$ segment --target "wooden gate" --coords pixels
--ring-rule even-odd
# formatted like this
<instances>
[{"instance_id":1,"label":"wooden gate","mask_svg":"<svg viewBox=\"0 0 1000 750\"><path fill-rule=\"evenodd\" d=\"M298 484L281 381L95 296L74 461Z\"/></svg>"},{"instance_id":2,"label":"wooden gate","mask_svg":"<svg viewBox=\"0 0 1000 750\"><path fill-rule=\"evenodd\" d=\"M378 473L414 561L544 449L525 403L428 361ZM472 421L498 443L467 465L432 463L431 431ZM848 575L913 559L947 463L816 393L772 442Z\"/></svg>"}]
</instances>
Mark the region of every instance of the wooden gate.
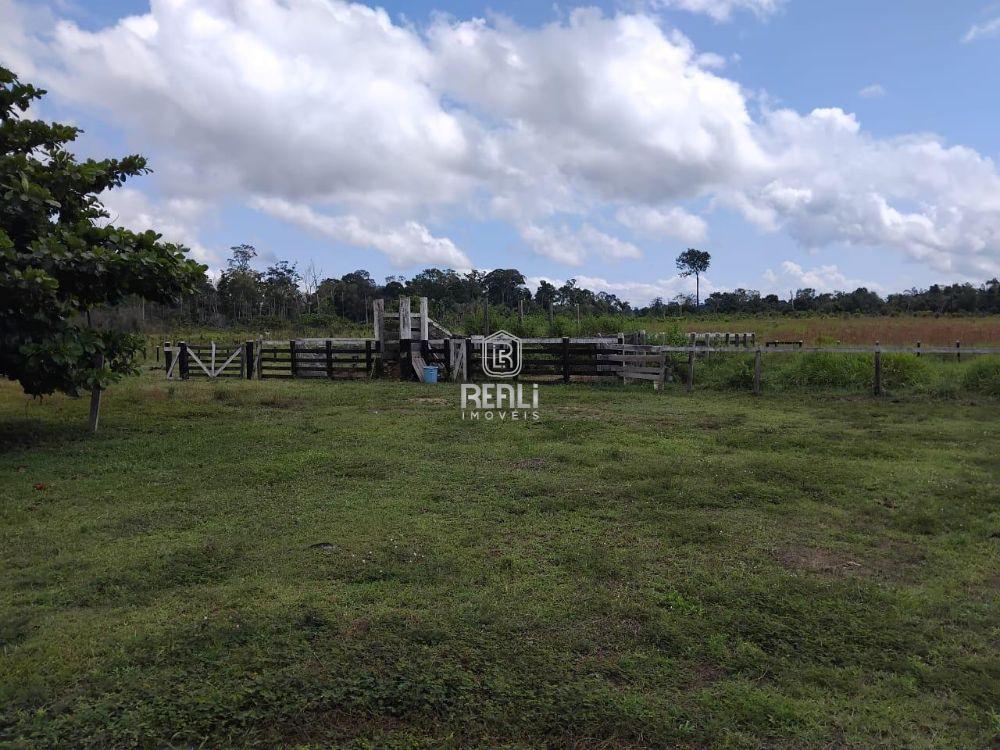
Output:
<instances>
[{"instance_id":1,"label":"wooden gate","mask_svg":"<svg viewBox=\"0 0 1000 750\"><path fill-rule=\"evenodd\" d=\"M189 377L207 377L213 379L221 377L242 378L247 370L244 355L245 349L243 344L237 344L232 352L226 356L224 352L219 352L215 341L209 344L199 345L190 345L183 343L175 345L165 344L163 348L166 360L165 365L167 379L185 379Z\"/></svg>"},{"instance_id":2,"label":"wooden gate","mask_svg":"<svg viewBox=\"0 0 1000 750\"><path fill-rule=\"evenodd\" d=\"M620 374L625 385L634 380L644 380L653 382L654 389L661 389L665 381L667 368L666 353L662 351L657 351L657 347L631 344L620 344L613 353L599 355L600 359L620 365Z\"/></svg>"}]
</instances>

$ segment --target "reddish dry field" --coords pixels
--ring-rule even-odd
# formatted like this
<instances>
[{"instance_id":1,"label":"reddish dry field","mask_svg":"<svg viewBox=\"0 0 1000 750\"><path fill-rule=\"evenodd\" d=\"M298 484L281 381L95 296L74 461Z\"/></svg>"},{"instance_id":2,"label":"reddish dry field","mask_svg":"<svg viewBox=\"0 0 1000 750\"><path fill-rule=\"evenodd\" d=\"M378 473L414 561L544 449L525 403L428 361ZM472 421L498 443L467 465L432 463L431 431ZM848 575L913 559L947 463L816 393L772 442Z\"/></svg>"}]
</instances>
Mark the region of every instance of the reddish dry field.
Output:
<instances>
[{"instance_id":1,"label":"reddish dry field","mask_svg":"<svg viewBox=\"0 0 1000 750\"><path fill-rule=\"evenodd\" d=\"M704 318L696 320L686 320L681 323L681 331L756 332L759 341L776 340L801 340L807 345L831 345L837 343L867 345L878 341L884 345L912 345L919 341L925 346L954 346L956 341L961 341L963 345L983 345L1000 346L1000 316L958 317L907 316L901 317L861 316L857 317L769 318Z\"/></svg>"}]
</instances>

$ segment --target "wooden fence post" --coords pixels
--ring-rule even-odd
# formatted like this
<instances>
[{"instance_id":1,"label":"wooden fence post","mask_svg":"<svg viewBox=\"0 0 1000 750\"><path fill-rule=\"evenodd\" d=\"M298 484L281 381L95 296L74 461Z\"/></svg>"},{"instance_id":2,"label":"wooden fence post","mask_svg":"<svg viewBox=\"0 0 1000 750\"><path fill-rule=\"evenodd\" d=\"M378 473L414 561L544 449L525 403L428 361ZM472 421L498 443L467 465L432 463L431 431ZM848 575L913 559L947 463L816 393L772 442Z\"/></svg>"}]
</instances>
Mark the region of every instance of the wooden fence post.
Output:
<instances>
[{"instance_id":1,"label":"wooden fence post","mask_svg":"<svg viewBox=\"0 0 1000 750\"><path fill-rule=\"evenodd\" d=\"M377 376L380 377L384 376L384 354L383 341L377 339L374 343L374 348L376 360L376 364L375 367Z\"/></svg>"},{"instance_id":2,"label":"wooden fence post","mask_svg":"<svg viewBox=\"0 0 1000 750\"><path fill-rule=\"evenodd\" d=\"M289 341L290 367L291 376L293 379L297 377L296 345L296 344L294 339Z\"/></svg>"},{"instance_id":3,"label":"wooden fence post","mask_svg":"<svg viewBox=\"0 0 1000 750\"><path fill-rule=\"evenodd\" d=\"M567 337L563 337L562 341L563 347L563 379L564 383L570 383L569 362L569 345L570 339Z\"/></svg>"},{"instance_id":4,"label":"wooden fence post","mask_svg":"<svg viewBox=\"0 0 1000 750\"><path fill-rule=\"evenodd\" d=\"M959 362L961 359L961 355L960 348L961 344L959 340L955 342L956 350L956 357Z\"/></svg>"},{"instance_id":5,"label":"wooden fence post","mask_svg":"<svg viewBox=\"0 0 1000 750\"><path fill-rule=\"evenodd\" d=\"M180 376L182 380L188 379L189 371L189 360L187 346L186 342L179 342L180 352L179 357Z\"/></svg>"},{"instance_id":6,"label":"wooden fence post","mask_svg":"<svg viewBox=\"0 0 1000 750\"><path fill-rule=\"evenodd\" d=\"M412 338L412 326L411 315L410 298L406 296L399 296L399 315L398 319L399 325L399 336L400 340L404 339L409 340Z\"/></svg>"},{"instance_id":7,"label":"wooden fence post","mask_svg":"<svg viewBox=\"0 0 1000 750\"><path fill-rule=\"evenodd\" d=\"M384 312L385 300L380 298L373 301L373 319L374 337L377 343L384 341Z\"/></svg>"},{"instance_id":8,"label":"wooden fence post","mask_svg":"<svg viewBox=\"0 0 1000 750\"><path fill-rule=\"evenodd\" d=\"M164 351L164 370L167 375L170 376L170 372L173 364L173 353L170 341L164 341L163 345Z\"/></svg>"},{"instance_id":9,"label":"wooden fence post","mask_svg":"<svg viewBox=\"0 0 1000 750\"><path fill-rule=\"evenodd\" d=\"M420 326L420 340L423 342L429 339L429 312L428 297L419 297L419 304Z\"/></svg>"},{"instance_id":10,"label":"wooden fence post","mask_svg":"<svg viewBox=\"0 0 1000 750\"><path fill-rule=\"evenodd\" d=\"M921 341L917 341L916 343L916 347L917 351L916 352L916 356L919 357L921 356Z\"/></svg>"},{"instance_id":11,"label":"wooden fence post","mask_svg":"<svg viewBox=\"0 0 1000 750\"><path fill-rule=\"evenodd\" d=\"M401 380L411 380L414 373L411 357L411 347L412 343L410 339L404 339L399 341L399 371Z\"/></svg>"},{"instance_id":12,"label":"wooden fence post","mask_svg":"<svg viewBox=\"0 0 1000 750\"><path fill-rule=\"evenodd\" d=\"M465 377L462 382L473 382L474 377L473 356L473 348L471 338L464 339L465 355L463 365L463 373Z\"/></svg>"},{"instance_id":13,"label":"wooden fence post","mask_svg":"<svg viewBox=\"0 0 1000 750\"><path fill-rule=\"evenodd\" d=\"M326 370L328 379L333 379L333 364L332 341L328 339L325 342L325 358Z\"/></svg>"},{"instance_id":14,"label":"wooden fence post","mask_svg":"<svg viewBox=\"0 0 1000 750\"><path fill-rule=\"evenodd\" d=\"M625 342L625 336L624 332L619 332L617 335L617 342L621 349L621 367L620 372L623 385L627 385L629 382L629 378L627 378L628 367L628 363L626 359L627 353Z\"/></svg>"},{"instance_id":15,"label":"wooden fence post","mask_svg":"<svg viewBox=\"0 0 1000 750\"><path fill-rule=\"evenodd\" d=\"M880 344L877 340L875 343L874 364L874 395L878 396L882 395L882 366Z\"/></svg>"},{"instance_id":16,"label":"wooden fence post","mask_svg":"<svg viewBox=\"0 0 1000 750\"><path fill-rule=\"evenodd\" d=\"M103 389L99 386L95 386L91 392L91 397L89 419L89 429L91 433L96 433L98 429L101 400ZM104 353L98 353L94 358L94 363L95 369L102 369L104 365Z\"/></svg>"},{"instance_id":17,"label":"wooden fence post","mask_svg":"<svg viewBox=\"0 0 1000 750\"><path fill-rule=\"evenodd\" d=\"M693 345L689 352L688 363L688 375L686 387L686 392L693 392L695 364L695 351Z\"/></svg>"},{"instance_id":18,"label":"wooden fence post","mask_svg":"<svg viewBox=\"0 0 1000 750\"><path fill-rule=\"evenodd\" d=\"M244 358L245 362L244 371L246 379L250 380L253 379L254 373L254 341L246 341L244 345Z\"/></svg>"},{"instance_id":19,"label":"wooden fence post","mask_svg":"<svg viewBox=\"0 0 1000 750\"><path fill-rule=\"evenodd\" d=\"M371 378L373 374L373 342L370 340L365 340L365 358L366 376Z\"/></svg>"},{"instance_id":20,"label":"wooden fence post","mask_svg":"<svg viewBox=\"0 0 1000 750\"><path fill-rule=\"evenodd\" d=\"M754 360L754 378L753 391L754 395L760 395L761 391L761 381L762 359L761 349L758 346L755 351Z\"/></svg>"}]
</instances>

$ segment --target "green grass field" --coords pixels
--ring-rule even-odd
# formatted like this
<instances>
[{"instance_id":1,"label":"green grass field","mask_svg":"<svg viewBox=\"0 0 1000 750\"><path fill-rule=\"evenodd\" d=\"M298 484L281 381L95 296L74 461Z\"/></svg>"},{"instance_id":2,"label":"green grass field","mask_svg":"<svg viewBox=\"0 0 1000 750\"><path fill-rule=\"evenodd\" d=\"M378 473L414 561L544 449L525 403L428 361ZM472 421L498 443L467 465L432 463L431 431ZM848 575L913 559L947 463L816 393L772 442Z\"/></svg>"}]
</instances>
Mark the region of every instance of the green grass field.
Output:
<instances>
[{"instance_id":1,"label":"green grass field","mask_svg":"<svg viewBox=\"0 0 1000 750\"><path fill-rule=\"evenodd\" d=\"M0 388L0 744L12 747L329 747L503 747L984 748L1000 742L1000 402L983 397L874 399L857 395L697 391L691 395L620 386L543 386L539 423L469 423L459 419L456 387L382 382L164 382L147 373L107 392L100 435L84 435L87 403L59 397L32 403L10 382Z\"/></svg>"}]
</instances>

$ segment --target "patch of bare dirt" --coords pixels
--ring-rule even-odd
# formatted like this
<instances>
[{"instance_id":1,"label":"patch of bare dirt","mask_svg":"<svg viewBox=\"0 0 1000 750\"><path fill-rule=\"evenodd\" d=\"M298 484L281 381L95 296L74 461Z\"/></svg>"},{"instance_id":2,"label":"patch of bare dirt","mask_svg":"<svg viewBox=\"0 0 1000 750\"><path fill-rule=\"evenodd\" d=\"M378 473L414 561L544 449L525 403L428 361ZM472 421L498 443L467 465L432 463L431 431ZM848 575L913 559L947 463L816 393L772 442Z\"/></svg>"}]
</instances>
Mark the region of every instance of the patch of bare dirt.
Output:
<instances>
[{"instance_id":1,"label":"patch of bare dirt","mask_svg":"<svg viewBox=\"0 0 1000 750\"><path fill-rule=\"evenodd\" d=\"M512 466L515 468L525 470L537 470L545 467L547 462L544 458L526 458L513 462Z\"/></svg>"},{"instance_id":2,"label":"patch of bare dirt","mask_svg":"<svg viewBox=\"0 0 1000 750\"><path fill-rule=\"evenodd\" d=\"M722 668L717 666L699 663L692 666L690 679L686 681L684 687L686 691L696 691L706 687L724 677L726 673Z\"/></svg>"},{"instance_id":3,"label":"patch of bare dirt","mask_svg":"<svg viewBox=\"0 0 1000 750\"><path fill-rule=\"evenodd\" d=\"M862 563L848 556L827 550L811 548L796 548L776 551L775 557L782 566L792 570L803 570L830 575L851 575L866 572Z\"/></svg>"}]
</instances>

